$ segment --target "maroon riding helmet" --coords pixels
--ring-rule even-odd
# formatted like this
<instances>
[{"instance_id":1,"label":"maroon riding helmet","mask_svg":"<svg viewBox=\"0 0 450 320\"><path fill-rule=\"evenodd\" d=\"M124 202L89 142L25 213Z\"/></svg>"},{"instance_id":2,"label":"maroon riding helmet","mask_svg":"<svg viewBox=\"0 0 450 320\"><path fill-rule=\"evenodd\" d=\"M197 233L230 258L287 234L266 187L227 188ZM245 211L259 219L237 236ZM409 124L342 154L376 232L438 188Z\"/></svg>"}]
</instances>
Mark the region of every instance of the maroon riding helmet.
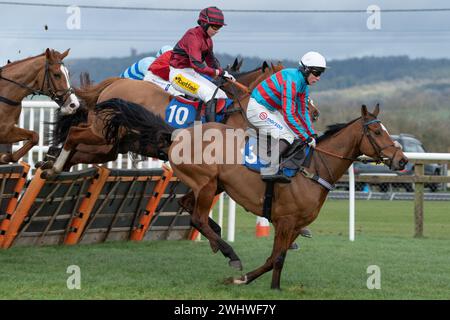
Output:
<instances>
[{"instance_id":1,"label":"maroon riding helmet","mask_svg":"<svg viewBox=\"0 0 450 320\"><path fill-rule=\"evenodd\" d=\"M206 25L217 25L222 26L226 25L224 21L224 16L222 10L214 6L203 9L200 13L197 23L200 25L208 24Z\"/></svg>"}]
</instances>

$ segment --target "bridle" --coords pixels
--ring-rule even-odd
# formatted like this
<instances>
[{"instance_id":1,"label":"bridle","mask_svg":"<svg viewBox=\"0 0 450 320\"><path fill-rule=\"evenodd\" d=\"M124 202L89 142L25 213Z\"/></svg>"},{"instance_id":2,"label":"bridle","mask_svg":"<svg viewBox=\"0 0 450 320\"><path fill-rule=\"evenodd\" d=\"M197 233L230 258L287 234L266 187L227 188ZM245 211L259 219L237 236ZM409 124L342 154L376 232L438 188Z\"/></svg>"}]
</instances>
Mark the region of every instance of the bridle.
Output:
<instances>
[{"instance_id":1,"label":"bridle","mask_svg":"<svg viewBox=\"0 0 450 320\"><path fill-rule=\"evenodd\" d=\"M380 123L382 122L378 119L374 119L368 121L363 124L364 132L369 141L377 155L375 159L377 163L385 162L387 158L390 167L393 162L393 160L400 149L399 147L398 147L393 143L381 147L376 141L371 134L371 130L369 129L369 125L375 123ZM382 151L386 149L390 147L396 148L394 153L391 157L387 157Z\"/></svg>"},{"instance_id":2,"label":"bridle","mask_svg":"<svg viewBox=\"0 0 450 320\"><path fill-rule=\"evenodd\" d=\"M387 160L390 166L392 164L395 157L400 148L393 143L385 146L380 146L371 134L371 131L369 127L372 124L377 123L381 123L381 120L374 118L376 119L369 120L363 123L363 132L361 137L360 142L361 143L363 137L366 136L369 142L377 155L374 158L377 163L385 162ZM329 155L338 158L346 160L355 161L361 160L357 158L352 158L343 156L324 150L316 146L315 150L321 153ZM388 157L382 152L389 147L394 147L396 150L391 157Z\"/></svg>"},{"instance_id":3,"label":"bridle","mask_svg":"<svg viewBox=\"0 0 450 320\"><path fill-rule=\"evenodd\" d=\"M49 97L59 105L59 107L63 107L66 101L69 97L71 93L75 93L72 87L64 90L57 90L49 71L49 65L55 64L64 65L62 61L61 62L51 63L46 59L45 65L45 69L44 78L40 89L36 89L30 86L2 76L2 72L3 68L0 68L0 80L4 80L14 84L22 88L29 90L34 95L45 95ZM18 106L22 102L13 101L5 97L0 96L0 102L3 102L13 106Z\"/></svg>"}]
</instances>

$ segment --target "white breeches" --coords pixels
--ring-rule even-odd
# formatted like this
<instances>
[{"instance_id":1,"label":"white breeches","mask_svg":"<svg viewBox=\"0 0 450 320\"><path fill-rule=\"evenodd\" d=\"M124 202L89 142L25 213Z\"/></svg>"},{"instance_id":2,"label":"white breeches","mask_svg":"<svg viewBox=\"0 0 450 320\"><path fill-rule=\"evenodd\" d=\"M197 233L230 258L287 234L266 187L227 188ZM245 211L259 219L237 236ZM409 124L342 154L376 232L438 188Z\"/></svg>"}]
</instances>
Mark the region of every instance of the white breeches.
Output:
<instances>
[{"instance_id":1,"label":"white breeches","mask_svg":"<svg viewBox=\"0 0 450 320\"><path fill-rule=\"evenodd\" d=\"M171 83L175 89L188 95L192 97L197 98L205 102L207 102L211 100L215 91L217 88L217 86L191 68L177 69L170 67L170 72L169 79ZM219 88L215 96L216 99L226 99L227 97L226 93Z\"/></svg>"},{"instance_id":2,"label":"white breeches","mask_svg":"<svg viewBox=\"0 0 450 320\"><path fill-rule=\"evenodd\" d=\"M254 125L257 128L266 134L272 136L275 140L284 139L292 144L296 136L285 122L283 117L281 113L277 111L272 111L261 105L254 99L250 98L247 109L247 115L248 121Z\"/></svg>"},{"instance_id":3,"label":"white breeches","mask_svg":"<svg viewBox=\"0 0 450 320\"><path fill-rule=\"evenodd\" d=\"M170 94L175 96L182 95L183 93L175 89L170 82L166 81L160 77L154 74L150 71L148 71L143 80L146 81L151 82L157 85Z\"/></svg>"}]
</instances>

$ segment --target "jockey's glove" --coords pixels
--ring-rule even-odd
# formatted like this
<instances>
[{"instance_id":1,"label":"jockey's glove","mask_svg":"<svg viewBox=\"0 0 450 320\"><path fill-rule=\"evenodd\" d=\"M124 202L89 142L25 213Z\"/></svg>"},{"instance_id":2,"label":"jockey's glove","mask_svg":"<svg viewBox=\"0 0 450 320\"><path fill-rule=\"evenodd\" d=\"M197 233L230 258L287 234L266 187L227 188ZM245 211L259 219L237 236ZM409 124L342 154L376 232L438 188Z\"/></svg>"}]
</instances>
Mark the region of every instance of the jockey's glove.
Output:
<instances>
[{"instance_id":1,"label":"jockey's glove","mask_svg":"<svg viewBox=\"0 0 450 320\"><path fill-rule=\"evenodd\" d=\"M306 141L306 142L311 148L315 148L316 146L316 139L312 136L310 136Z\"/></svg>"},{"instance_id":2,"label":"jockey's glove","mask_svg":"<svg viewBox=\"0 0 450 320\"><path fill-rule=\"evenodd\" d=\"M221 75L223 78L228 79L234 82L235 81L236 81L235 77L232 75L227 72L229 71L224 70Z\"/></svg>"}]
</instances>

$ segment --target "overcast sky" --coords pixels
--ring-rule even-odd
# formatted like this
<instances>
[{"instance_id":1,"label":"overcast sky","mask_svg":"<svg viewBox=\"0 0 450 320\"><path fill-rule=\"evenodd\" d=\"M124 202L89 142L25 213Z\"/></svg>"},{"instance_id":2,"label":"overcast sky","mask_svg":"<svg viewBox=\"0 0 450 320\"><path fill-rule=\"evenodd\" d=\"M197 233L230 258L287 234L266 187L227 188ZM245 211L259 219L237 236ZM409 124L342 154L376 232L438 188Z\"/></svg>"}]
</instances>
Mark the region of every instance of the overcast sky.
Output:
<instances>
[{"instance_id":1,"label":"overcast sky","mask_svg":"<svg viewBox=\"0 0 450 320\"><path fill-rule=\"evenodd\" d=\"M450 58L450 11L436 12L411 12L397 13L381 12L380 29L369 30L366 23L371 14L365 12L353 13L256 13L226 12L233 9L298 10L366 10L369 5L376 5L382 9L415 9L450 8L450 4L443 0L428 1L344 0L339 1L247 0L206 1L200 0L193 1L179 0L155 1L123 0L119 1L83 0L58 1L50 0L17 0L17 2L87 5L200 9L213 4L224 10L227 24L214 39L215 52L256 56L273 59L298 59L305 51L313 50L321 52L329 59L338 59L371 55L381 56L394 55L408 55L412 57ZM183 12L89 9L81 8L80 29L68 30L67 23L69 16L65 8L5 5L0 3L0 65L4 64L7 59L16 60L40 53L48 46L62 51L71 47L71 58L128 56L132 47L139 53L154 51L166 44L175 44L187 29L196 25L198 12Z\"/></svg>"}]
</instances>

